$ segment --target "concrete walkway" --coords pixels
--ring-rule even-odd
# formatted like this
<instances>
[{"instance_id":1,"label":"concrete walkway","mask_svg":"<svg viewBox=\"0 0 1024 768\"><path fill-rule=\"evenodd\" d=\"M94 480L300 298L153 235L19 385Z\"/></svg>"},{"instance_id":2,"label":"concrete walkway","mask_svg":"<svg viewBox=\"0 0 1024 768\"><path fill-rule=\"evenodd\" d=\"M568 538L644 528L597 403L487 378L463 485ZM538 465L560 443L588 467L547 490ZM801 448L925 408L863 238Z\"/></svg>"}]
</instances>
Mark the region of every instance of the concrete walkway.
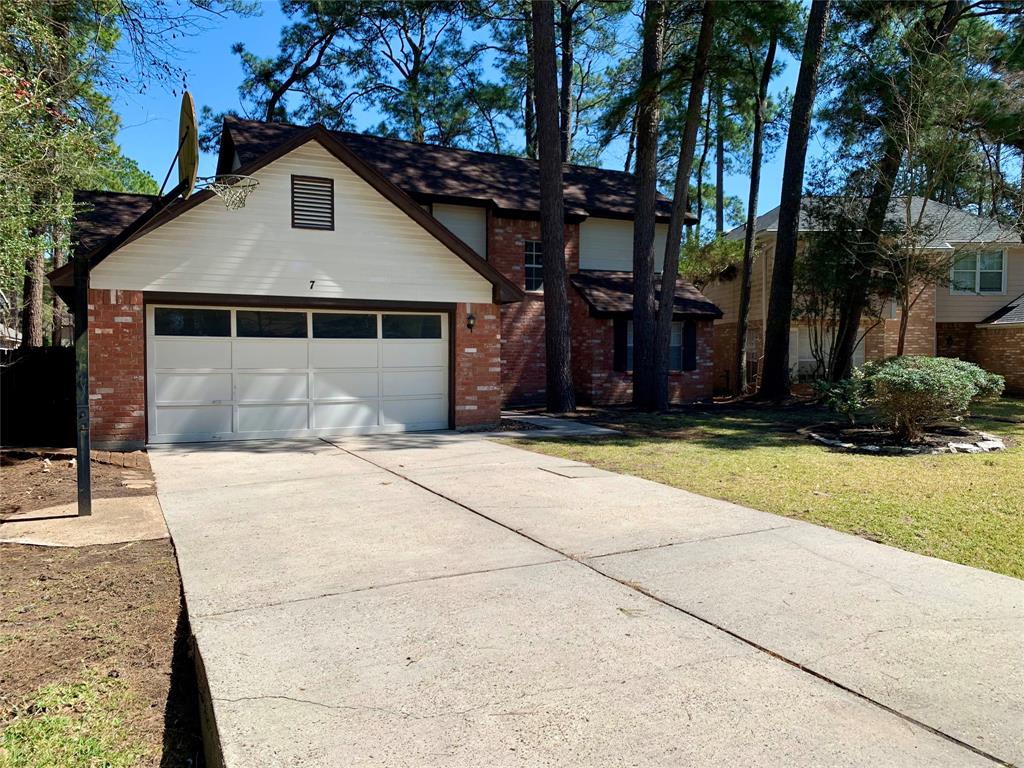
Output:
<instances>
[{"instance_id":1,"label":"concrete walkway","mask_svg":"<svg viewBox=\"0 0 1024 768\"><path fill-rule=\"evenodd\" d=\"M168 532L156 495L92 499L92 516L79 517L76 502L11 515L0 521L0 543L15 543L39 546L76 547L122 543L167 538Z\"/></svg>"},{"instance_id":2,"label":"concrete walkway","mask_svg":"<svg viewBox=\"0 0 1024 768\"><path fill-rule=\"evenodd\" d=\"M335 446L320 441L155 448L150 452L161 502L177 549L192 625L208 686L221 759L226 766L739 765L988 765L1024 761L1024 582L914 555L805 524L643 481L469 437L445 434L344 439Z\"/></svg>"}]
</instances>

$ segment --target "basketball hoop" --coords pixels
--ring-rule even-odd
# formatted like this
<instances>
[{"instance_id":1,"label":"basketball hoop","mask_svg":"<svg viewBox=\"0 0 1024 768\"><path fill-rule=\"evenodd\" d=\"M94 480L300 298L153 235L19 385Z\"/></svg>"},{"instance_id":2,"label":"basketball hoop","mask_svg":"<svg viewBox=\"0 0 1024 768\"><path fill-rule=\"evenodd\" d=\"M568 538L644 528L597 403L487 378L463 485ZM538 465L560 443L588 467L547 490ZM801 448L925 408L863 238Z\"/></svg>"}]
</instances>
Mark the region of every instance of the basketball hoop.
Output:
<instances>
[{"instance_id":1,"label":"basketball hoop","mask_svg":"<svg viewBox=\"0 0 1024 768\"><path fill-rule=\"evenodd\" d=\"M232 211L243 208L249 195L259 184L258 180L250 176L228 174L216 176L197 178L197 188L201 190L209 190L222 199L226 209Z\"/></svg>"}]
</instances>

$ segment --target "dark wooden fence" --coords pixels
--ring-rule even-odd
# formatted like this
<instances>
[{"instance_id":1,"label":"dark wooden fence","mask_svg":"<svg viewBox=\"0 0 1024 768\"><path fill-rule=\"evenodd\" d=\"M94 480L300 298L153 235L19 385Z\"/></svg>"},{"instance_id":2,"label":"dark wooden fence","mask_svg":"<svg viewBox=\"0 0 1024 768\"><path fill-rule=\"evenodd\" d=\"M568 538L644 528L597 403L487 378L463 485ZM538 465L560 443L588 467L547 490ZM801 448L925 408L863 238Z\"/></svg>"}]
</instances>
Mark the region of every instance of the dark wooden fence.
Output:
<instances>
[{"instance_id":1,"label":"dark wooden fence","mask_svg":"<svg viewBox=\"0 0 1024 768\"><path fill-rule=\"evenodd\" d=\"M7 446L63 447L75 445L75 426L74 349L70 347L45 347L36 349L0 350L0 444Z\"/></svg>"}]
</instances>

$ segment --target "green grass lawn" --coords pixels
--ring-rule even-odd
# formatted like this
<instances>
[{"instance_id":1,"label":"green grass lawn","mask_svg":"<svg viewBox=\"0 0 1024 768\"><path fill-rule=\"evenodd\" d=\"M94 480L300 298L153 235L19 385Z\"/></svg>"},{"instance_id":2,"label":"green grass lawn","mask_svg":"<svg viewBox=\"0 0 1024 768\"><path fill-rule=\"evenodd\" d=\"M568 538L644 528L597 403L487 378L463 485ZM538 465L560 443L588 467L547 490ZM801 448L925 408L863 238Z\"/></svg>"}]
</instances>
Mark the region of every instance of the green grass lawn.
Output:
<instances>
[{"instance_id":1,"label":"green grass lawn","mask_svg":"<svg viewBox=\"0 0 1024 768\"><path fill-rule=\"evenodd\" d=\"M777 408L713 405L654 416L610 409L581 415L587 420L624 430L623 436L569 440L517 440L516 446L638 476L713 497L826 526L919 553L1024 578L1024 400L1004 398L998 402L976 408L971 425L1007 439L1008 450L987 454L919 456L876 456L832 451L795 433L798 427L832 419L826 412L810 407Z\"/></svg>"},{"instance_id":2,"label":"green grass lawn","mask_svg":"<svg viewBox=\"0 0 1024 768\"><path fill-rule=\"evenodd\" d=\"M0 768L68 768L72 766L93 766L105 768L129 768L140 764L146 756L145 751L137 745L123 718L126 690L120 681L105 678L96 673L79 682L48 686L39 690L31 701L11 717L0 737Z\"/></svg>"}]
</instances>

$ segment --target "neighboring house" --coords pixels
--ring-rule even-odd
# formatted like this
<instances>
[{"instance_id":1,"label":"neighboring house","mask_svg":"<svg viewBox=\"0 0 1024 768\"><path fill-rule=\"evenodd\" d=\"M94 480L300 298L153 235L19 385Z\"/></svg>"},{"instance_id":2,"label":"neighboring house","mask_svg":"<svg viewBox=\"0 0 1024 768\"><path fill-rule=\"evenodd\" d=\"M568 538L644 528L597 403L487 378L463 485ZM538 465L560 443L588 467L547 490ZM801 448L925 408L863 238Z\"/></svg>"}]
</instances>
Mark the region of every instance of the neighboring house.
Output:
<instances>
[{"instance_id":1,"label":"neighboring house","mask_svg":"<svg viewBox=\"0 0 1024 768\"><path fill-rule=\"evenodd\" d=\"M4 324L0 324L0 350L11 350L20 347L22 335L20 331Z\"/></svg>"},{"instance_id":2,"label":"neighboring house","mask_svg":"<svg viewBox=\"0 0 1024 768\"><path fill-rule=\"evenodd\" d=\"M152 206L153 197L103 192L79 194L91 208L75 221L78 253L92 254L90 318L91 410L93 440L110 445L469 427L497 422L503 405L543 402L545 384L542 255L540 243L537 162L517 157L444 148L324 129L227 119L223 129L217 173L249 174L261 183L242 210L229 212L208 190L174 202L104 259L100 246L138 220ZM570 284L574 384L581 402L624 402L630 398L633 176L619 172L565 165L566 251ZM676 289L671 381L674 400L694 400L711 395L713 322L721 313L692 286L680 280ZM50 277L61 296L71 296L72 270L63 267ZM663 248L670 201L659 199L658 249Z\"/></svg>"},{"instance_id":3,"label":"neighboring house","mask_svg":"<svg viewBox=\"0 0 1024 768\"><path fill-rule=\"evenodd\" d=\"M1024 247L1020 233L999 223L935 201L910 198L916 221L923 207L923 220L929 234L928 248L949 256L951 268L949 285L930 285L909 313L904 354L960 357L1006 377L1007 391L1024 392L1024 316L1021 307L1024 290ZM762 351L762 334L767 312L779 212L778 207L757 218L756 247L749 317L748 352L752 375L756 374ZM740 288L737 270L732 267L704 289L704 294L723 310L723 317L715 323L715 388L726 391L735 381L736 325ZM899 309L889 303L880 323L864 320L865 335L854 354L854 364L895 355L900 322ZM809 327L796 318L791 328L789 358L794 378L801 378L814 368ZM888 216L894 220L905 214L906 198L893 199ZM816 228L805 210L801 213L800 230L802 235ZM735 239L744 237L745 227L738 227L726 236Z\"/></svg>"}]
</instances>

